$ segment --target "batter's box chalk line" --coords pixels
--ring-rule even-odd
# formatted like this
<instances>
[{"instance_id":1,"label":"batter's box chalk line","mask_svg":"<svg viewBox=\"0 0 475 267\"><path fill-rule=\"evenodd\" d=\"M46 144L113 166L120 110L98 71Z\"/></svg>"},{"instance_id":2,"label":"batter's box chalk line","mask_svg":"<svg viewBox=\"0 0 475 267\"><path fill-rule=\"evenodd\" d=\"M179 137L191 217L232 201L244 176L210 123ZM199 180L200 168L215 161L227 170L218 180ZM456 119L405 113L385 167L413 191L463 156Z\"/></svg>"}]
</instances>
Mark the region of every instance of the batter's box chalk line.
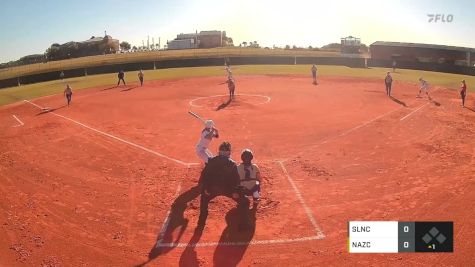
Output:
<instances>
[{"instance_id":1,"label":"batter's box chalk line","mask_svg":"<svg viewBox=\"0 0 475 267\"><path fill-rule=\"evenodd\" d=\"M304 242L316 240L321 240L325 238L325 235L319 226L310 209L307 205L299 189L285 167L283 161L272 161L279 165L290 185L294 191L298 199L304 210L307 217L312 225L315 235L292 238L260 240L253 240L245 242L202 242L188 243L176 242L164 243L163 239L167 230L170 219L170 210L167 214L159 234L159 238L156 244L156 247L182 248L191 247L204 247L227 246L237 246L260 245L282 244ZM181 189L181 182L177 187L175 198L177 197Z\"/></svg>"}]
</instances>

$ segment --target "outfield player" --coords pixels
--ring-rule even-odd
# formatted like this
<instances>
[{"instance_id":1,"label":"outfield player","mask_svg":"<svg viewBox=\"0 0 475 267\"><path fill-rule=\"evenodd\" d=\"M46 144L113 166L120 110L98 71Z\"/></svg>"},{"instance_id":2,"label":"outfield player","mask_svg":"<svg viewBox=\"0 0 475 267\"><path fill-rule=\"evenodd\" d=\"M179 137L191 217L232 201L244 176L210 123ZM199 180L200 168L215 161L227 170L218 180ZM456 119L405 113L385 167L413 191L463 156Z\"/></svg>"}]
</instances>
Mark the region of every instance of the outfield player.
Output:
<instances>
[{"instance_id":1,"label":"outfield player","mask_svg":"<svg viewBox=\"0 0 475 267\"><path fill-rule=\"evenodd\" d=\"M198 223L196 230L201 231L204 229L205 224L208 214L208 205L211 200L218 196L225 196L231 198L237 202L237 207L239 214L239 230L244 230L249 227L249 201L239 190L240 179L235 162L230 158L231 152L231 144L228 142L223 142L219 147L219 154L215 157L211 158L202 171L199 184L201 185L200 212Z\"/></svg>"},{"instance_id":2,"label":"outfield player","mask_svg":"<svg viewBox=\"0 0 475 267\"><path fill-rule=\"evenodd\" d=\"M429 100L431 99L431 98L428 91L429 91L429 86L428 82L423 79L424 78L419 78L420 85L420 89L417 97L419 98L421 97L420 95L422 91L425 91L426 95L427 95Z\"/></svg>"},{"instance_id":3,"label":"outfield player","mask_svg":"<svg viewBox=\"0 0 475 267\"><path fill-rule=\"evenodd\" d=\"M390 96L391 96L391 89L393 80L391 74L390 76L390 72L387 72L387 74L385 78L386 92L387 95Z\"/></svg>"},{"instance_id":4,"label":"outfield player","mask_svg":"<svg viewBox=\"0 0 475 267\"><path fill-rule=\"evenodd\" d=\"M138 76L141 86L143 86L144 76L144 74L142 70L140 70L138 74Z\"/></svg>"},{"instance_id":5,"label":"outfield player","mask_svg":"<svg viewBox=\"0 0 475 267\"><path fill-rule=\"evenodd\" d=\"M248 195L253 197L253 205L254 209L256 209L260 199L260 184L261 182L260 171L257 165L252 163L253 157L253 152L249 149L244 149L242 153L241 152L241 157L242 163L238 165L238 173L240 177L240 185L244 191L244 195Z\"/></svg>"},{"instance_id":6,"label":"outfield player","mask_svg":"<svg viewBox=\"0 0 475 267\"><path fill-rule=\"evenodd\" d=\"M462 80L461 85L460 95L462 100L462 107L464 107L466 95L467 88L465 80Z\"/></svg>"},{"instance_id":7,"label":"outfield player","mask_svg":"<svg viewBox=\"0 0 475 267\"><path fill-rule=\"evenodd\" d=\"M120 82L121 80L125 86L125 82L124 78L125 74L123 70L120 70L118 74L118 81L117 86L119 86Z\"/></svg>"},{"instance_id":8,"label":"outfield player","mask_svg":"<svg viewBox=\"0 0 475 267\"><path fill-rule=\"evenodd\" d=\"M313 80L313 84L318 85L317 78L317 68L316 64L313 64L312 68L311 69Z\"/></svg>"},{"instance_id":9,"label":"outfield player","mask_svg":"<svg viewBox=\"0 0 475 267\"><path fill-rule=\"evenodd\" d=\"M67 105L69 106L72 99L72 89L69 84L67 84L66 89L64 91L64 96L66 97L67 101Z\"/></svg>"},{"instance_id":10,"label":"outfield player","mask_svg":"<svg viewBox=\"0 0 475 267\"><path fill-rule=\"evenodd\" d=\"M208 150L209 145L213 138L218 138L219 134L218 130L214 127L214 122L211 120L206 120L205 123L205 128L202 130L200 140L196 146L196 152L199 158L202 159L205 164L207 164L209 159L213 157L213 154Z\"/></svg>"}]
</instances>

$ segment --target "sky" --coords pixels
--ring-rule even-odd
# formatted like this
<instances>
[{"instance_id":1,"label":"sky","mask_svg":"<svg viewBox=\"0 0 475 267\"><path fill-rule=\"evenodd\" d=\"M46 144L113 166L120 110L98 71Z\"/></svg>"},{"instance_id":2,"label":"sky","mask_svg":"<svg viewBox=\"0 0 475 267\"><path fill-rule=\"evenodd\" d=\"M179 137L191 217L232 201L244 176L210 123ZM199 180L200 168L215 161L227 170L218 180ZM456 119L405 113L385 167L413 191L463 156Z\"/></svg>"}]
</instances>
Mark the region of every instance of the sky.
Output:
<instances>
[{"instance_id":1,"label":"sky","mask_svg":"<svg viewBox=\"0 0 475 267\"><path fill-rule=\"evenodd\" d=\"M360 38L362 42L368 45L376 41L389 41L423 43L475 47L475 17L471 13L475 8L475 1L471 0L448 1L444 0L324 0L193 0L142 0L138 1L108 0L0 0L0 63L18 59L23 56L31 54L42 54L53 43L62 43L87 40L92 36L103 36L105 31L114 38L139 46L150 36L150 42L160 37L162 48L166 41L175 38L177 34L206 30L225 30L228 37L232 37L235 45L244 42L256 41L263 47L292 45L320 47L329 43L340 42L340 38L351 35ZM454 17L451 22L429 22L429 14L437 14Z\"/></svg>"}]
</instances>

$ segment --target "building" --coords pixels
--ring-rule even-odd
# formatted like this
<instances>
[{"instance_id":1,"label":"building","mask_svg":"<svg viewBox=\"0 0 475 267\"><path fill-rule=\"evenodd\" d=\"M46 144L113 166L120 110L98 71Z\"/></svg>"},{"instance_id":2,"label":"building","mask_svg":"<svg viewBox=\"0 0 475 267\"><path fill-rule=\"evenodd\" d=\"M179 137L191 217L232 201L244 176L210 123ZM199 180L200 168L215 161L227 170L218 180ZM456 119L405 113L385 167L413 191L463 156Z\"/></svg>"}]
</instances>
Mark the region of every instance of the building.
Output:
<instances>
[{"instance_id":1,"label":"building","mask_svg":"<svg viewBox=\"0 0 475 267\"><path fill-rule=\"evenodd\" d=\"M475 62L475 48L427 44L416 43L388 42L378 41L370 45L371 58L378 60L414 62L415 63L421 62L424 63L443 63L464 66L474 66Z\"/></svg>"},{"instance_id":2,"label":"building","mask_svg":"<svg viewBox=\"0 0 475 267\"><path fill-rule=\"evenodd\" d=\"M227 37L225 31L214 31L204 31L193 33L184 34L182 33L177 35L175 39L167 42L168 49L180 49L203 48L210 48L228 46L232 46L233 44L232 38Z\"/></svg>"}]
</instances>

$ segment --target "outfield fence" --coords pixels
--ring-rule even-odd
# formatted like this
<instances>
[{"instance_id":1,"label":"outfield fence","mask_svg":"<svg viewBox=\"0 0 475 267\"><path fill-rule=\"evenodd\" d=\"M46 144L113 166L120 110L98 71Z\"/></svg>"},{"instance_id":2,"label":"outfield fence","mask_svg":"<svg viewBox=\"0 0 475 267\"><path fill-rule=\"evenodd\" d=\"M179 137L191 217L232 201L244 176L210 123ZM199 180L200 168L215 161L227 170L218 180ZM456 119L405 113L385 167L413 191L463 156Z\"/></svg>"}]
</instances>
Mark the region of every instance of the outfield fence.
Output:
<instances>
[{"instance_id":1,"label":"outfield fence","mask_svg":"<svg viewBox=\"0 0 475 267\"><path fill-rule=\"evenodd\" d=\"M217 48L213 49L201 49L154 51L94 56L20 66L7 69L0 69L0 88L12 87L27 84L56 80L60 78L59 74L62 70L67 78L77 77L98 74L115 73L121 70L128 71L148 70L185 67L216 66L223 66L226 59L232 65L287 65L302 64L337 65L357 68L374 67L392 67L392 61L384 60L367 59L362 57L346 57L337 52L301 50L240 48ZM397 61L397 68L422 70L470 75L475 75L475 68L448 64L407 62Z\"/></svg>"}]
</instances>

